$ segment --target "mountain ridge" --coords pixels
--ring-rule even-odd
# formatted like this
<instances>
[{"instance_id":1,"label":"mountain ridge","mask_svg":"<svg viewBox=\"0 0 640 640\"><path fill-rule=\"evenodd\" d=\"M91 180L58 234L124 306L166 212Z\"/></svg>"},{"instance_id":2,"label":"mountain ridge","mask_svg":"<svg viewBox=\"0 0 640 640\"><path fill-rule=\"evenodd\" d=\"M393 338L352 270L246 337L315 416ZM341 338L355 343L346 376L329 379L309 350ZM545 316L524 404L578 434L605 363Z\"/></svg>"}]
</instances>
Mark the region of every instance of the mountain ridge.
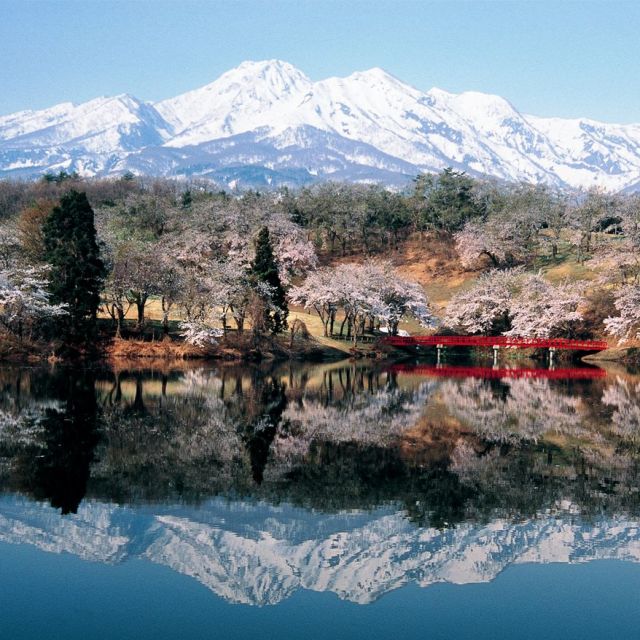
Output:
<instances>
[{"instance_id":1,"label":"mountain ridge","mask_svg":"<svg viewBox=\"0 0 640 640\"><path fill-rule=\"evenodd\" d=\"M441 582L458 585L490 582L506 569L518 564L581 563L604 559L640 562L640 530L637 520L620 515L584 522L572 512L570 503L555 511L513 521L498 516L487 522L464 522L451 529L414 526L404 512L391 505L370 512L356 511L321 514L283 504L276 507L265 503L238 503L217 498L193 508L187 505L125 506L86 500L75 515L61 516L53 507L18 496L4 495L0 500L0 543L28 545L50 553L67 553L87 561L116 565L140 558L167 567L178 573L194 578L210 591L230 602L258 606L278 604L300 590L335 593L340 599L367 605L394 590L412 583L424 588Z\"/></svg>"},{"instance_id":2,"label":"mountain ridge","mask_svg":"<svg viewBox=\"0 0 640 640\"><path fill-rule=\"evenodd\" d=\"M636 190L640 181L640 124L617 125L586 118L544 118L520 113L505 97L471 91L455 94L434 87L425 93L377 67L315 82L291 64L278 60L246 61L203 87L157 102L145 102L129 94L98 98L79 104L67 102L40 111L26 110L0 117L0 177L35 178L47 172L74 171L86 176L110 176L130 172L179 177L206 177L222 182L232 172L234 184L256 182L266 185L299 184L331 179L404 185L420 171L437 172L448 166L477 175L508 181L524 181L568 188L600 187L610 190Z\"/></svg>"}]
</instances>

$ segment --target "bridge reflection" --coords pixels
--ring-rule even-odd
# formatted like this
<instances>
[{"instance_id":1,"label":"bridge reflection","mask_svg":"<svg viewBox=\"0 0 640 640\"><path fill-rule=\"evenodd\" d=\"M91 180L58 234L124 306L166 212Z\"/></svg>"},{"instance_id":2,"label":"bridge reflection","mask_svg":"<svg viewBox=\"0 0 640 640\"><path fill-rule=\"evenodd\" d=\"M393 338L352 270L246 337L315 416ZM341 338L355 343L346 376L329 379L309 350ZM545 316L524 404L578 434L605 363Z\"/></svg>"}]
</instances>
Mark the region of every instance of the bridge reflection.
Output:
<instances>
[{"instance_id":1,"label":"bridge reflection","mask_svg":"<svg viewBox=\"0 0 640 640\"><path fill-rule=\"evenodd\" d=\"M605 370L593 367L567 368L553 368L549 369L537 368L517 368L474 366L463 366L418 364L420 365L403 363L391 365L387 370L392 373L403 373L430 377L463 378L506 379L504 378L525 379L589 379L603 378L608 375Z\"/></svg>"},{"instance_id":2,"label":"bridge reflection","mask_svg":"<svg viewBox=\"0 0 640 640\"><path fill-rule=\"evenodd\" d=\"M388 336L381 339L382 343L397 347L408 347L433 346L439 348L456 346L465 347L513 348L524 349L537 348L582 351L600 351L608 349L608 342L599 340L556 338L531 338L512 336L476 336L440 335L427 335L425 336Z\"/></svg>"}]
</instances>

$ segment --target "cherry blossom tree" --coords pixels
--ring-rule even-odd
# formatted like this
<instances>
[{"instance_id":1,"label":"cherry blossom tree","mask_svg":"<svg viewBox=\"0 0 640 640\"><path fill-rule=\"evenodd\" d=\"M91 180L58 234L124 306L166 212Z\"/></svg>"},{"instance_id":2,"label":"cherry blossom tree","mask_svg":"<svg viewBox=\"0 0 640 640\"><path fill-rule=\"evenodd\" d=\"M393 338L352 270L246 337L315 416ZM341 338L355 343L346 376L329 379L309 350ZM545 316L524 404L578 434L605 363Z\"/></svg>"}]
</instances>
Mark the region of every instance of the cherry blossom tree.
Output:
<instances>
[{"instance_id":1,"label":"cherry blossom tree","mask_svg":"<svg viewBox=\"0 0 640 640\"><path fill-rule=\"evenodd\" d=\"M615 202L616 206L610 205L607 216L603 219L603 224L608 224L605 231L609 233L599 235L606 236L597 244L593 245L591 258L588 263L591 268L600 272L600 282L616 287L640 282L640 196L632 195Z\"/></svg>"},{"instance_id":2,"label":"cherry blossom tree","mask_svg":"<svg viewBox=\"0 0 640 640\"><path fill-rule=\"evenodd\" d=\"M490 261L493 267L498 267L506 260L507 252L507 246L498 235L491 232L483 222L473 221L466 223L463 229L454 235L456 247L461 262L464 267L470 269L476 266L482 256L486 256Z\"/></svg>"},{"instance_id":3,"label":"cherry blossom tree","mask_svg":"<svg viewBox=\"0 0 640 640\"><path fill-rule=\"evenodd\" d=\"M628 284L617 290L614 295L614 303L615 307L618 312L618 316L610 316L604 320L605 328L608 333L618 338L621 343L634 339L640 338L640 284Z\"/></svg>"},{"instance_id":4,"label":"cherry blossom tree","mask_svg":"<svg viewBox=\"0 0 640 640\"><path fill-rule=\"evenodd\" d=\"M407 280L400 275L389 261L368 261L364 266L366 275L365 281L372 290L373 303L371 315L375 320L384 324L391 335L397 335L399 324L403 317L410 317L415 319L424 326L431 326L433 322L433 317L431 313L422 287L417 283Z\"/></svg>"},{"instance_id":5,"label":"cherry blossom tree","mask_svg":"<svg viewBox=\"0 0 640 640\"><path fill-rule=\"evenodd\" d=\"M532 262L542 244L550 245L554 258L557 253L558 240L565 216L565 205L563 200L542 186L520 185L514 188L507 189L488 206L488 214L483 221L471 220L455 235L456 247L463 265L468 268L475 268L483 256L489 259L492 267L508 267ZM540 233L542 229L547 229L547 236Z\"/></svg>"},{"instance_id":6,"label":"cherry blossom tree","mask_svg":"<svg viewBox=\"0 0 640 640\"><path fill-rule=\"evenodd\" d=\"M289 284L293 276L303 275L317 266L317 256L313 244L304 238L302 234L302 230L298 228L294 233L283 231L285 230L276 229L273 239L274 247L274 253L279 265L279 274L283 284Z\"/></svg>"},{"instance_id":7,"label":"cherry blossom tree","mask_svg":"<svg viewBox=\"0 0 640 640\"><path fill-rule=\"evenodd\" d=\"M404 316L413 317L426 327L433 321L424 292L418 284L404 279L389 262L369 261L363 264L347 263L319 270L310 274L303 284L291 289L289 295L292 302L314 310L322 321L325 335L332 333L337 313L341 309L344 317L340 331L347 325L347 335L356 342L365 330L366 321L385 325L390 333L397 334L399 323Z\"/></svg>"},{"instance_id":8,"label":"cherry blossom tree","mask_svg":"<svg viewBox=\"0 0 640 640\"><path fill-rule=\"evenodd\" d=\"M302 284L291 288L289 292L289 298L292 304L302 306L306 309L312 309L318 314L323 326L323 335L326 337L333 333L333 327L339 307L339 303L333 283L334 268L322 268L309 274Z\"/></svg>"},{"instance_id":9,"label":"cherry blossom tree","mask_svg":"<svg viewBox=\"0 0 640 640\"><path fill-rule=\"evenodd\" d=\"M530 260L533 255L533 245L537 235L538 228L525 219L523 212L513 211L508 215L492 216L484 222L473 221L466 224L463 229L455 234L456 248L463 266L470 269L477 267L483 255L488 258L492 267L508 267L524 263Z\"/></svg>"},{"instance_id":10,"label":"cherry blossom tree","mask_svg":"<svg viewBox=\"0 0 640 640\"><path fill-rule=\"evenodd\" d=\"M605 230L616 217L619 204L618 197L597 188L591 188L587 192L578 194L576 202L572 209L571 215L568 221L574 246L577 251L578 260L582 262L591 255L592 250L596 249L595 244L598 236L593 233L598 229Z\"/></svg>"},{"instance_id":11,"label":"cherry blossom tree","mask_svg":"<svg viewBox=\"0 0 640 640\"><path fill-rule=\"evenodd\" d=\"M164 336L168 336L169 332L169 316L171 311L177 304L182 296L184 283L184 272L176 262L165 256L160 259L160 275L157 288L160 298L162 313L162 324Z\"/></svg>"},{"instance_id":12,"label":"cherry blossom tree","mask_svg":"<svg viewBox=\"0 0 640 640\"><path fill-rule=\"evenodd\" d=\"M562 283L555 286L540 275L526 274L519 268L506 271L494 270L481 277L472 288L453 297L448 306L444 325L469 333L496 334L540 338L566 336L571 333L582 318L579 308L583 301L584 283Z\"/></svg>"},{"instance_id":13,"label":"cherry blossom tree","mask_svg":"<svg viewBox=\"0 0 640 640\"><path fill-rule=\"evenodd\" d=\"M219 339L223 334L222 329L210 326L205 321L184 321L179 324L182 331L181 335L187 343L200 347L209 347L217 344Z\"/></svg>"},{"instance_id":14,"label":"cherry blossom tree","mask_svg":"<svg viewBox=\"0 0 640 640\"><path fill-rule=\"evenodd\" d=\"M516 268L503 271L496 269L480 276L476 283L469 289L454 295L447 307L444 324L450 328L472 334L487 334L498 333L509 327L512 300L518 288L518 279L522 276L523 272L521 268Z\"/></svg>"},{"instance_id":15,"label":"cherry blossom tree","mask_svg":"<svg viewBox=\"0 0 640 640\"><path fill-rule=\"evenodd\" d=\"M578 282L571 283L567 282L556 285L551 284L540 275L527 275L522 280L518 295L513 299L510 310L511 328L505 335L542 338L570 336L573 330L582 317L578 309L582 302L582 291L584 291L584 283Z\"/></svg>"},{"instance_id":16,"label":"cherry blossom tree","mask_svg":"<svg viewBox=\"0 0 640 640\"><path fill-rule=\"evenodd\" d=\"M4 329L20 338L26 337L30 339L34 337L34 331L39 323L47 319L63 316L68 313L65 304L52 304L48 292L47 267L29 267L29 268L5 270L0 272L0 323Z\"/></svg>"},{"instance_id":17,"label":"cherry blossom tree","mask_svg":"<svg viewBox=\"0 0 640 640\"><path fill-rule=\"evenodd\" d=\"M124 241L113 248L110 262L111 270L106 282L103 296L108 306L112 308L118 319L118 332L124 319L125 305L136 307L137 315L137 326L139 330L144 326L146 305L150 297L159 293L160 276L157 257L151 244L132 241Z\"/></svg>"}]
</instances>

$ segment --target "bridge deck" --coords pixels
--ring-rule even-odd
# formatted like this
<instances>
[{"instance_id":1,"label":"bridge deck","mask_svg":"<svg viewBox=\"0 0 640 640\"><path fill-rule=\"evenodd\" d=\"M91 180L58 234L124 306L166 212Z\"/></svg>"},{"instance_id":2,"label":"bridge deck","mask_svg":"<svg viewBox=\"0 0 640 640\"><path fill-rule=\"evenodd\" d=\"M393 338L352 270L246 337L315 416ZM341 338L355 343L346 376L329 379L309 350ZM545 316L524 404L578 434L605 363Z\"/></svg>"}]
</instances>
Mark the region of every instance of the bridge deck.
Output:
<instances>
[{"instance_id":1,"label":"bridge deck","mask_svg":"<svg viewBox=\"0 0 640 640\"><path fill-rule=\"evenodd\" d=\"M486 347L523 348L549 348L582 351L599 351L607 349L608 345L605 341L591 340L582 340L558 338L529 338L506 336L472 336L431 335L427 336L413 336L409 337L395 336L388 336L381 339L383 343L398 347L423 346L438 346L442 347L453 346Z\"/></svg>"}]
</instances>

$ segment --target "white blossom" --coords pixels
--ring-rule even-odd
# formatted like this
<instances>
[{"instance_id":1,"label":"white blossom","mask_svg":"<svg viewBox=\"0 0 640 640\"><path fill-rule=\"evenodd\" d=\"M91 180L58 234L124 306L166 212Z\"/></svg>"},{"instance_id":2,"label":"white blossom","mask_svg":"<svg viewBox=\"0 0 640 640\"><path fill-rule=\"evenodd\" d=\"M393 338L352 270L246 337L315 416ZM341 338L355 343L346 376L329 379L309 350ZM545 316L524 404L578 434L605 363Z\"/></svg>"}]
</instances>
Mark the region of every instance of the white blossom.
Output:
<instances>
[{"instance_id":1,"label":"white blossom","mask_svg":"<svg viewBox=\"0 0 640 640\"><path fill-rule=\"evenodd\" d=\"M608 333L618 338L621 344L631 339L640 338L640 284L630 284L622 287L615 294L614 304L619 315L609 317L604 320L605 328Z\"/></svg>"},{"instance_id":2,"label":"white blossom","mask_svg":"<svg viewBox=\"0 0 640 640\"><path fill-rule=\"evenodd\" d=\"M566 334L582 317L578 309L582 301L581 293L584 289L584 282L555 284L546 281L541 275L525 274L520 268L504 271L494 270L480 277L472 288L453 297L447 308L445 323L449 327L474 334L489 334L498 329L506 335L543 338Z\"/></svg>"},{"instance_id":3,"label":"white blossom","mask_svg":"<svg viewBox=\"0 0 640 640\"><path fill-rule=\"evenodd\" d=\"M289 295L292 302L316 311L323 323L326 335L329 324L335 317L337 311L341 308L349 325L354 331L355 338L366 318L387 325L391 333L397 333L399 323L403 317L413 317L426 327L434 321L424 293L419 284L405 280L388 261L369 261L363 264L347 263L319 270L310 274L304 284L292 288Z\"/></svg>"},{"instance_id":4,"label":"white blossom","mask_svg":"<svg viewBox=\"0 0 640 640\"><path fill-rule=\"evenodd\" d=\"M6 329L21 335L25 329L32 328L33 324L40 320L61 316L67 313L66 306L62 304L52 304L47 289L47 267L30 267L22 269L13 269L0 271L0 321Z\"/></svg>"},{"instance_id":5,"label":"white blossom","mask_svg":"<svg viewBox=\"0 0 640 640\"><path fill-rule=\"evenodd\" d=\"M217 339L223 335L223 331L219 328L208 325L203 322L193 321L185 321L180 324L182 331L181 335L187 343L200 347L206 347L215 345L219 342Z\"/></svg>"},{"instance_id":6,"label":"white blossom","mask_svg":"<svg viewBox=\"0 0 640 640\"><path fill-rule=\"evenodd\" d=\"M517 283L523 272L520 268L508 270L493 270L480 276L472 288L454 295L447 307L444 325L473 334L488 334L499 321L508 317L512 305L512 301L517 288Z\"/></svg>"}]
</instances>

